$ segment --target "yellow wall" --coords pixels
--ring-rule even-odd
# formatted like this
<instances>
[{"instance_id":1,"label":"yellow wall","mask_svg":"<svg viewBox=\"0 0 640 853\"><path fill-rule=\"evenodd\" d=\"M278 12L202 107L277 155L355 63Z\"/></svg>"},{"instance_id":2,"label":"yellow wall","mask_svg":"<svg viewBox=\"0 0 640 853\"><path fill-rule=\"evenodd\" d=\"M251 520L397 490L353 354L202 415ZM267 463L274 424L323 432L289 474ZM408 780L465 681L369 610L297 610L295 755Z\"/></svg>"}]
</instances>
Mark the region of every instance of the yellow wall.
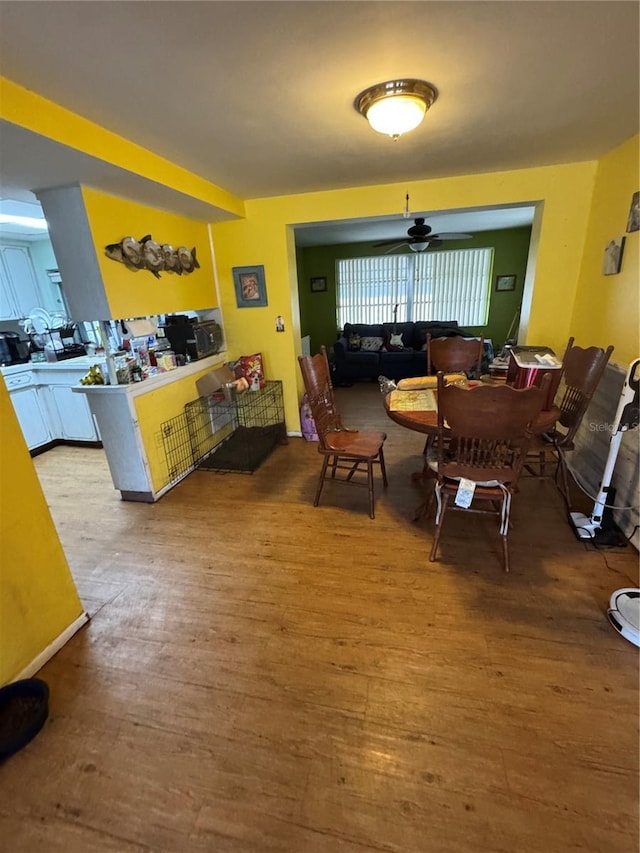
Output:
<instances>
[{"instance_id":1,"label":"yellow wall","mask_svg":"<svg viewBox=\"0 0 640 853\"><path fill-rule=\"evenodd\" d=\"M4 380L0 377L0 507L0 539L2 546L0 553L0 685L10 682L71 624L84 612L70 574L67 563L10 399Z\"/></svg>"},{"instance_id":2,"label":"yellow wall","mask_svg":"<svg viewBox=\"0 0 640 853\"><path fill-rule=\"evenodd\" d=\"M208 225L182 216L142 205L83 186L82 194L112 318L132 317L217 307L218 303L211 252ZM159 280L148 270L132 271L122 263L109 259L103 250L106 245L119 242L123 237L129 235L139 239L150 233L157 243L169 243L176 248L183 246L189 249L195 248L200 268L188 274L179 275L161 272Z\"/></svg>"},{"instance_id":3,"label":"yellow wall","mask_svg":"<svg viewBox=\"0 0 640 853\"><path fill-rule=\"evenodd\" d=\"M639 304L640 282L639 247L640 231L625 234L632 195L640 189L640 136L635 136L599 161L578 286L570 329L578 344L605 347L612 343L615 348L611 360L624 365L640 356L640 321ZM602 275L602 264L605 247L609 240L626 235L621 271L618 275Z\"/></svg>"},{"instance_id":4,"label":"yellow wall","mask_svg":"<svg viewBox=\"0 0 640 853\"><path fill-rule=\"evenodd\" d=\"M226 336L236 355L263 350L267 378L283 379L287 428L299 430L299 402L301 391L296 334L299 327L296 269L291 232L287 225L394 214L400 217L406 191L410 193L412 209L437 210L543 202L544 208L535 272L535 283L526 339L563 351L568 336L583 252L597 163L582 163L498 173L323 192L246 201L246 219L213 225L214 244ZM264 264L268 298L267 308L236 308L231 267ZM284 315L287 333L275 333L275 317Z\"/></svg>"},{"instance_id":5,"label":"yellow wall","mask_svg":"<svg viewBox=\"0 0 640 853\"><path fill-rule=\"evenodd\" d=\"M168 385L135 398L135 407L143 444L145 449L154 490L158 491L164 487L169 480L166 459L160 425L183 413L185 404L199 398L196 386L197 380L214 368L210 365L203 370ZM186 441L188 446L189 441L187 437Z\"/></svg>"}]
</instances>

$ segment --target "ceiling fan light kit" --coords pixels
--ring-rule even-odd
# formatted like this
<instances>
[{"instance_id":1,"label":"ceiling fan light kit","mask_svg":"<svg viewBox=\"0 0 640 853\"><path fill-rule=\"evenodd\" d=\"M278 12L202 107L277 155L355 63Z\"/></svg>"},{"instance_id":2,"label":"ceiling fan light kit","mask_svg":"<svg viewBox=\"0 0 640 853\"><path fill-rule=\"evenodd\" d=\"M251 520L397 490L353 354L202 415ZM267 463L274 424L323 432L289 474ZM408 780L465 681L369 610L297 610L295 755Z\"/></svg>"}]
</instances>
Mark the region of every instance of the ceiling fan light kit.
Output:
<instances>
[{"instance_id":1,"label":"ceiling fan light kit","mask_svg":"<svg viewBox=\"0 0 640 853\"><path fill-rule=\"evenodd\" d=\"M371 127L378 132L388 135L396 139L402 134L414 129L421 123L427 110L437 98L437 93L434 87L425 81L414 79L400 79L377 84L366 89L358 95L354 103L356 110L367 119Z\"/></svg>"}]
</instances>

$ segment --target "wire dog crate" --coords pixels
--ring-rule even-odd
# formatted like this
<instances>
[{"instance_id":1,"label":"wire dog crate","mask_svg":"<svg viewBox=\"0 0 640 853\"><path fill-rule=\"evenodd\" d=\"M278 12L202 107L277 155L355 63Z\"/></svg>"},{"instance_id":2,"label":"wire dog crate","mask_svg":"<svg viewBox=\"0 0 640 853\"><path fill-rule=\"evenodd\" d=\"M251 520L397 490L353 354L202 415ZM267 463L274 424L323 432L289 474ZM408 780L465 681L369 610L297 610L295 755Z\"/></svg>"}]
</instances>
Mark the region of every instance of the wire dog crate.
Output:
<instances>
[{"instance_id":1,"label":"wire dog crate","mask_svg":"<svg viewBox=\"0 0 640 853\"><path fill-rule=\"evenodd\" d=\"M247 391L239 395L235 401L229 402L214 395L202 397L185 405L185 415L189 433L194 466L200 469L250 473L256 470L277 444L287 444L282 388L282 381L267 381L260 391Z\"/></svg>"}]
</instances>

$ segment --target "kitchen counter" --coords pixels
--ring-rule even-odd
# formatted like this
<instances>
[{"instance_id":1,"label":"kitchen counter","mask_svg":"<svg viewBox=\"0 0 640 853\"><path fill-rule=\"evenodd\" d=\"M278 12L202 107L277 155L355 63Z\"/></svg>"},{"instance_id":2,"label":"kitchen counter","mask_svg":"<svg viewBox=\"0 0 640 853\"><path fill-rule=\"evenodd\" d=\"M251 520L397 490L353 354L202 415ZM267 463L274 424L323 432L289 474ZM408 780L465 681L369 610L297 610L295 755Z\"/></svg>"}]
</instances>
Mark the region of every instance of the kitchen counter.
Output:
<instances>
[{"instance_id":1,"label":"kitchen counter","mask_svg":"<svg viewBox=\"0 0 640 853\"><path fill-rule=\"evenodd\" d=\"M121 395L125 394L130 397L136 397L194 375L198 375L223 364L223 354L219 354L194 361L166 372L156 374L140 382L114 385L96 385L78 386L74 391L90 395L95 394ZM94 360L88 362L87 371L90 365L98 363Z\"/></svg>"},{"instance_id":2,"label":"kitchen counter","mask_svg":"<svg viewBox=\"0 0 640 853\"><path fill-rule=\"evenodd\" d=\"M36 371L53 372L73 368L86 368L87 371L94 364L101 364L105 363L105 356L77 356L79 357L53 362L28 362L14 365L0 366L0 371L3 376L11 376L26 371Z\"/></svg>"},{"instance_id":3,"label":"kitchen counter","mask_svg":"<svg viewBox=\"0 0 640 853\"><path fill-rule=\"evenodd\" d=\"M102 385L74 386L73 392L84 396L97 423L115 488L121 491L122 500L155 502L193 469L184 410L185 405L199 397L196 382L200 377L222 364L225 354L217 354L136 383L121 385ZM189 452L181 452L185 447Z\"/></svg>"}]
</instances>

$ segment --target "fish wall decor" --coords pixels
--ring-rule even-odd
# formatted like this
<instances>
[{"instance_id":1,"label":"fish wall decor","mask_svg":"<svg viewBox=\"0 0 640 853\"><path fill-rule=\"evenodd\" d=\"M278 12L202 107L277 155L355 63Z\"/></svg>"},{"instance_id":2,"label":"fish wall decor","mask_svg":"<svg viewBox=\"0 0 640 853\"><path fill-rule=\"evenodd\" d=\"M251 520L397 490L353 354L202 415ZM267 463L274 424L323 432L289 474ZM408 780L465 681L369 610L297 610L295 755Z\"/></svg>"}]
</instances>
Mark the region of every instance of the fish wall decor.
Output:
<instances>
[{"instance_id":1,"label":"fish wall decor","mask_svg":"<svg viewBox=\"0 0 640 853\"><path fill-rule=\"evenodd\" d=\"M196 256L196 248L189 249L183 245L175 249L170 243L160 244L149 234L138 240L131 236L125 236L117 243L108 244L105 248L105 254L110 259L124 264L128 269L135 271L146 269L159 279L161 271L181 275L191 273L200 266Z\"/></svg>"}]
</instances>

